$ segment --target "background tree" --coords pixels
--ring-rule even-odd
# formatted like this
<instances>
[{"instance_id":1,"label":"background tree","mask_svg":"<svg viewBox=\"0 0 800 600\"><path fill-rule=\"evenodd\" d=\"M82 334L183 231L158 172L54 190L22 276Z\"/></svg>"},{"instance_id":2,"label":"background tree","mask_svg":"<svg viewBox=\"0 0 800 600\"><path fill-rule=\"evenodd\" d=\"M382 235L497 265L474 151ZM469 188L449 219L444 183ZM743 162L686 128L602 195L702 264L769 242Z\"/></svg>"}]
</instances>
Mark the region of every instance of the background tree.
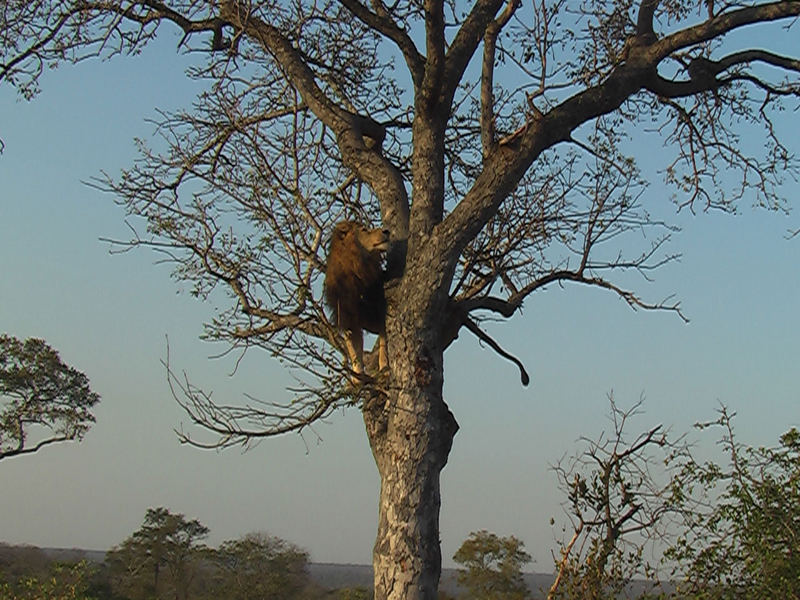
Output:
<instances>
[{"instance_id":1,"label":"background tree","mask_svg":"<svg viewBox=\"0 0 800 600\"><path fill-rule=\"evenodd\" d=\"M709 600L732 600L738 598L761 600L776 598L800 599L800 555L800 432L793 428L781 436L778 447L750 447L736 440L732 423L733 416L723 407L717 420L700 426L704 429L712 426L722 428L721 444L727 456L727 463L690 461L685 463L682 472L682 499L689 517L677 540L669 549L667 557L676 567L675 572L680 582L674 597Z\"/></svg>"},{"instance_id":2,"label":"background tree","mask_svg":"<svg viewBox=\"0 0 800 600\"><path fill-rule=\"evenodd\" d=\"M362 588L345 588L337 591L335 596L336 600L371 600L373 596L369 590Z\"/></svg>"},{"instance_id":3,"label":"background tree","mask_svg":"<svg viewBox=\"0 0 800 600\"><path fill-rule=\"evenodd\" d=\"M212 597L226 598L232 600L277 600L298 598L308 583L307 569L308 553L279 538L257 533L251 533L237 540L226 541L210 554L217 571Z\"/></svg>"},{"instance_id":4,"label":"background tree","mask_svg":"<svg viewBox=\"0 0 800 600\"><path fill-rule=\"evenodd\" d=\"M35 452L45 446L62 441L81 440L95 420L91 410L100 400L99 395L91 391L88 379L84 374L62 362L57 352L41 339L30 338L24 341L3 333L0 337L0 459Z\"/></svg>"},{"instance_id":5,"label":"background tree","mask_svg":"<svg viewBox=\"0 0 800 600\"><path fill-rule=\"evenodd\" d=\"M624 411L611 401L614 432L586 442L587 450L556 467L560 487L566 496L565 509L571 524L570 537L561 543L556 576L547 599L614 599L622 596L666 600L712 600L800 598L797 543L800 538L800 432L793 428L781 436L779 447L748 447L735 439L732 415L723 407L717 420L697 425L698 429L722 428L723 460L697 461L684 437L671 440L660 425L645 431L629 441L626 429L641 407L641 401Z\"/></svg>"},{"instance_id":6,"label":"background tree","mask_svg":"<svg viewBox=\"0 0 800 600\"><path fill-rule=\"evenodd\" d=\"M516 0L393 2L346 0L283 3L234 0L9 1L0 12L0 76L30 98L46 65L138 51L169 24L183 33L179 46L198 58L188 75L206 86L191 110L161 115L155 149L142 144L140 161L119 176L98 180L134 217L131 243L160 249L197 296L221 305L206 335L240 350L259 346L297 370L299 384L287 400L218 403L183 379L173 378L173 387L195 422L218 436L210 440L184 435L197 444L225 446L305 428L344 405L359 405L381 480L379 524L373 557L376 598L435 598L441 567L439 536L440 480L458 425L442 396L444 352L464 327L524 370L480 325L485 318L511 318L531 293L554 283L574 282L609 289L634 308L680 309L676 302L641 298L620 271L644 274L675 257L665 250L671 226L644 209L643 179L627 146L628 135L646 136L675 150L664 170L679 206L735 210L741 198L775 210L788 208L781 194L782 177L797 174L797 164L774 114L797 103L799 60L780 53L781 40L792 40L800 3L788 0L762 3L706 2L675 0L607 0L579 5L561 0L523 4ZM389 369L387 375L351 388L341 336L332 328L321 301L325 240L333 225L346 216L381 223L393 237L387 267ZM769 30L768 49L728 36L753 24ZM763 136L753 146L742 144L741 131Z\"/></svg>"},{"instance_id":7,"label":"background tree","mask_svg":"<svg viewBox=\"0 0 800 600\"><path fill-rule=\"evenodd\" d=\"M209 529L196 520L188 520L181 514L173 514L167 508L148 509L142 527L107 554L107 561L115 593L131 599L169 598L176 600L188 600L192 583L204 556L205 547L200 542L208 535Z\"/></svg>"},{"instance_id":8,"label":"background tree","mask_svg":"<svg viewBox=\"0 0 800 600\"><path fill-rule=\"evenodd\" d=\"M458 575L458 583L465 588L469 598L491 600L522 600L529 594L522 574L522 567L531 561L531 557L524 549L524 543L514 536L500 537L493 533L482 530L470 534L453 557L454 561L463 566Z\"/></svg>"}]
</instances>

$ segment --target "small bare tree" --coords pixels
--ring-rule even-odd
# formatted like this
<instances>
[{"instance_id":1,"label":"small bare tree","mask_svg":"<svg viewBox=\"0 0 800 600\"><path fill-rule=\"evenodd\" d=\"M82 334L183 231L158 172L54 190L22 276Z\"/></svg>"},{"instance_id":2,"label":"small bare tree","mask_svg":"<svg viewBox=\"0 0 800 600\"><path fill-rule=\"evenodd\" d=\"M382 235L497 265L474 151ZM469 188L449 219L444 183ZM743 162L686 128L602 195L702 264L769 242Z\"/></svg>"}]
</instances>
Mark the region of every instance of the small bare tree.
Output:
<instances>
[{"instance_id":1,"label":"small bare tree","mask_svg":"<svg viewBox=\"0 0 800 600\"><path fill-rule=\"evenodd\" d=\"M604 0L578 4L564 0L381 1L339 0L276 2L247 0L7 0L0 8L0 77L29 97L37 93L39 74L53 63L138 51L168 25L184 33L179 45L197 58L187 75L207 86L189 110L160 114L160 137L129 170L96 183L114 194L133 218L131 246L149 246L162 252L199 298L212 299L222 308L208 325L207 336L241 350L259 346L295 369L300 383L285 400L219 404L181 379L172 380L195 422L219 436L206 443L224 446L303 429L346 403L360 406L381 480L379 528L374 552L375 598L435 598L440 574L439 479L458 426L442 396L444 353L464 327L505 357L511 356L480 327L483 318L511 318L530 294L554 283L572 282L606 288L635 308L680 310L675 301L644 299L614 274L626 270L644 275L675 257L665 250L671 224L652 218L644 206L644 181L626 147L628 136L651 129L675 151L665 170L679 205L732 210L743 196L776 210L787 207L779 192L783 176L797 173L797 164L772 116L798 97L799 59L777 53L781 39L793 40L800 2L704 2L676 0ZM326 240L334 224L345 217L383 224L393 238L387 261L389 375L351 387L342 338L332 326L321 300ZM768 29L777 49L726 45L728 35L750 25ZM764 142L746 148L736 133L752 124Z\"/></svg>"},{"instance_id":2,"label":"small bare tree","mask_svg":"<svg viewBox=\"0 0 800 600\"><path fill-rule=\"evenodd\" d=\"M593 600L618 599L635 576L653 582L656 572L647 559L646 551L665 550L670 516L679 516L679 504L673 496L678 489L673 485L684 461L689 458L688 447L683 438L671 439L662 425L654 426L630 439L629 421L639 413L643 400L638 401L631 409L620 409L610 394L612 431L595 439L582 438L586 449L580 454L554 466L560 488L567 498L563 507L569 523L568 539L562 540L556 563L556 578L547 595L548 600L579 598Z\"/></svg>"}]
</instances>

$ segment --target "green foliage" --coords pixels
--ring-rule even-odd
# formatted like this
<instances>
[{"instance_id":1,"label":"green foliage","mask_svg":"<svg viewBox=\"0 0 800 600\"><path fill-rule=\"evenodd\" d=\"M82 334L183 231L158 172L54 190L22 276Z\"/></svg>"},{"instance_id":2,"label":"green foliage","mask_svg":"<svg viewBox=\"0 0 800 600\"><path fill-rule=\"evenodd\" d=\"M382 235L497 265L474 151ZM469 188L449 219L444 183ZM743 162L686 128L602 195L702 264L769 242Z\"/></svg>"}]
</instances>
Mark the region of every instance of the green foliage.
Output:
<instances>
[{"instance_id":1,"label":"green foliage","mask_svg":"<svg viewBox=\"0 0 800 600\"><path fill-rule=\"evenodd\" d=\"M556 471L567 499L565 506L574 528L570 540L562 543L556 580L548 595L549 600L610 600L625 596L666 600L800 600L800 432L794 428L783 435L775 448L754 448L739 443L734 436L732 417L723 407L717 420L700 425L700 429L723 428L720 443L727 457L725 461L697 461L682 437L674 444L656 427L626 443L625 422L637 410L621 411L611 401L615 433L590 442L587 451ZM664 572L672 575L670 584L660 587L656 571L645 560L647 546L663 552ZM631 596L636 578L640 580L639 596Z\"/></svg>"},{"instance_id":2,"label":"green foliage","mask_svg":"<svg viewBox=\"0 0 800 600\"><path fill-rule=\"evenodd\" d=\"M303 600L314 597L315 590L310 589L307 573L308 554L296 546L278 538L254 532L236 540L225 541L215 550L200 543L207 537L209 529L196 520L189 520L164 508L148 509L141 528L107 554L106 563L114 600L217 600Z\"/></svg>"},{"instance_id":3,"label":"green foliage","mask_svg":"<svg viewBox=\"0 0 800 600\"><path fill-rule=\"evenodd\" d=\"M50 569L49 575L42 577L29 576L19 579L15 584L5 583L0 583L0 600L97 600L89 592L91 578L95 568L85 561L72 564L54 564Z\"/></svg>"},{"instance_id":4,"label":"green foliage","mask_svg":"<svg viewBox=\"0 0 800 600\"><path fill-rule=\"evenodd\" d=\"M53 562L45 551L31 546L13 546L0 543L0 600L312 600L340 597L339 591L327 591L312 583L307 572L309 555L304 550L279 538L253 532L236 540L224 541L216 550L201 543L210 531L197 520L190 520L165 508L148 509L141 527L120 544L108 552L104 563L91 565L85 561L72 564ZM371 597L371 593L363 590L341 591L341 598L352 600Z\"/></svg>"},{"instance_id":5,"label":"green foliage","mask_svg":"<svg viewBox=\"0 0 800 600\"><path fill-rule=\"evenodd\" d=\"M683 501L687 517L686 528L667 554L675 564L675 573L680 576L679 597L700 600L732 600L742 598L750 600L800 599L800 432L793 428L782 436L778 447L756 448L743 445L734 438L731 415L723 407L718 420L699 427L718 426L724 430L721 442L728 457L727 464L686 462L679 483L683 489Z\"/></svg>"},{"instance_id":6,"label":"green foliage","mask_svg":"<svg viewBox=\"0 0 800 600\"><path fill-rule=\"evenodd\" d=\"M258 533L251 533L237 540L226 541L215 551L209 554L216 568L214 588L216 592L215 597L223 597L229 600L286 600L297 597L307 584L306 570L308 559L308 553L281 539Z\"/></svg>"},{"instance_id":7,"label":"green foliage","mask_svg":"<svg viewBox=\"0 0 800 600\"><path fill-rule=\"evenodd\" d=\"M529 593L522 577L521 567L531 561L531 556L523 550L524 543L514 536L500 537L493 533L482 530L470 534L452 558L465 568L459 571L458 581L468 592L468 597L483 600L522 600Z\"/></svg>"},{"instance_id":8,"label":"green foliage","mask_svg":"<svg viewBox=\"0 0 800 600\"><path fill-rule=\"evenodd\" d=\"M0 459L27 453L32 453L47 445L57 442L82 439L95 419L90 409L99 402L100 397L90 389L87 376L63 363L57 352L41 339L30 338L23 342L10 335L2 334L0 338Z\"/></svg>"}]
</instances>

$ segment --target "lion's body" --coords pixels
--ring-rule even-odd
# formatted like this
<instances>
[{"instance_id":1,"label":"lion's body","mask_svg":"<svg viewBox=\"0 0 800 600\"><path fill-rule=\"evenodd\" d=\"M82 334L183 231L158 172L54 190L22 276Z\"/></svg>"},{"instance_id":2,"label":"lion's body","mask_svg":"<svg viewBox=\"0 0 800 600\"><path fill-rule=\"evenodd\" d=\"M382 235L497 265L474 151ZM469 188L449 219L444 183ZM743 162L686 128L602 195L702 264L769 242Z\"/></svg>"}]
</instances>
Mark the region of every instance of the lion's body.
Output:
<instances>
[{"instance_id":1,"label":"lion's body","mask_svg":"<svg viewBox=\"0 0 800 600\"><path fill-rule=\"evenodd\" d=\"M380 343L379 368L385 367L385 325L386 303L384 292L384 273L382 267L382 254L388 247L388 232L380 229L368 229L354 221L344 221L335 225L328 252L324 290L326 302L332 311L332 320L345 334L345 340L353 372L363 373L363 329L378 334Z\"/></svg>"}]
</instances>

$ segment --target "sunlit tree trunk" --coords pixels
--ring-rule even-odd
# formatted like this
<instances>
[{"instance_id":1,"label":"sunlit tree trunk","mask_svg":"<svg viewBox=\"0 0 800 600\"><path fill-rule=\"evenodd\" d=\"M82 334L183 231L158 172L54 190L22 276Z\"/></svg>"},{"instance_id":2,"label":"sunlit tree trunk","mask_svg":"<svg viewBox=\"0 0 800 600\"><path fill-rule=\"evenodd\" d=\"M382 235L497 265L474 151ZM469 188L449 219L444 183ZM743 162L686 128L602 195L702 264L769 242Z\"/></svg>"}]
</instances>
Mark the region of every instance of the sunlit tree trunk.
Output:
<instances>
[{"instance_id":1,"label":"sunlit tree trunk","mask_svg":"<svg viewBox=\"0 0 800 600\"><path fill-rule=\"evenodd\" d=\"M435 315L441 311L433 285L424 282L424 270L417 279L413 267L406 281L416 281L415 289L405 284L398 294L401 299L387 321L391 372L386 393L373 397L364 404L364 420L381 481L378 531L373 556L376 599L436 599L441 569L441 555L439 535L440 491L440 474L446 463L458 425L443 399L443 361L442 332Z\"/></svg>"},{"instance_id":2,"label":"sunlit tree trunk","mask_svg":"<svg viewBox=\"0 0 800 600\"><path fill-rule=\"evenodd\" d=\"M378 533L373 555L376 599L432 599L436 597L441 569L441 555L439 539L440 474L447 461L457 424L442 398L442 352L426 347L423 339L418 344L403 349L394 359L395 366L406 365L396 371L401 376L394 378L399 387L390 396L375 399L365 407L364 417L381 481Z\"/></svg>"}]
</instances>

